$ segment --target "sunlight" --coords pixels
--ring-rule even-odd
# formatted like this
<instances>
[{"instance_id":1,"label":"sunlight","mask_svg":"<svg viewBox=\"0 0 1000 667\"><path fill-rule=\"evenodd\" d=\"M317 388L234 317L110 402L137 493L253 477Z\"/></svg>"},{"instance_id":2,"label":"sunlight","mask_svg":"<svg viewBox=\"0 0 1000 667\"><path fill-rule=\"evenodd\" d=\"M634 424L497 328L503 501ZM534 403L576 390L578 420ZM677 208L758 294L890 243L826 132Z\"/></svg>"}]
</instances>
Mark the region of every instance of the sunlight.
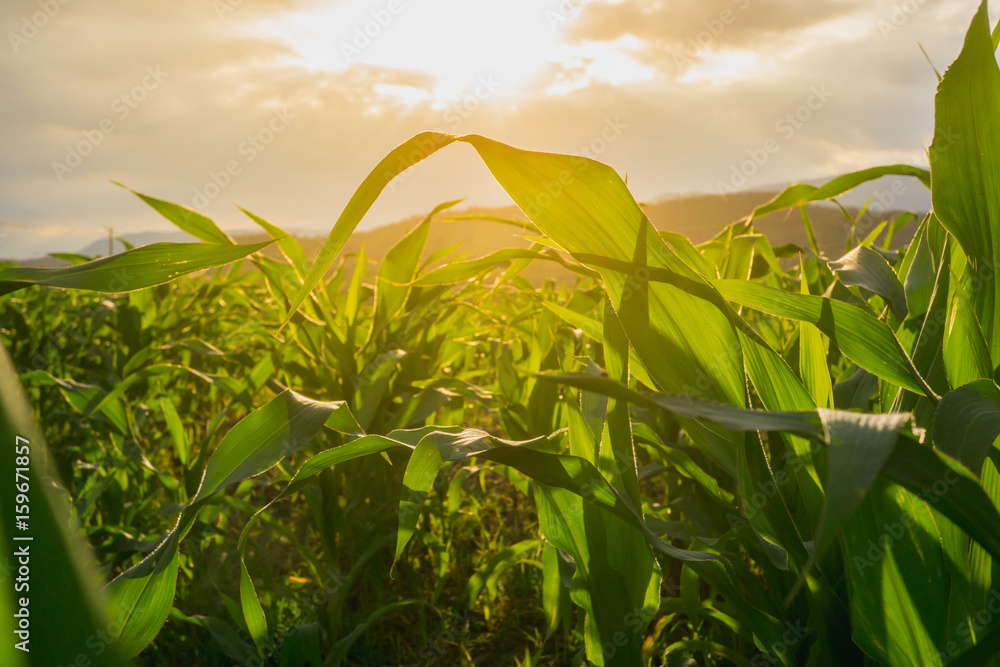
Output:
<instances>
[{"instance_id":1,"label":"sunlight","mask_svg":"<svg viewBox=\"0 0 1000 667\"><path fill-rule=\"evenodd\" d=\"M756 71L760 58L760 54L752 51L730 51L707 51L699 54L697 62L689 67L677 81L684 83L706 82L716 85L724 85L746 78Z\"/></svg>"},{"instance_id":2,"label":"sunlight","mask_svg":"<svg viewBox=\"0 0 1000 667\"><path fill-rule=\"evenodd\" d=\"M554 65L566 71L560 82L545 91L556 95L587 86L593 81L620 83L649 78L653 74L634 61L627 52L640 44L632 37L605 44L588 43L573 45L562 42L562 32L584 5L595 0L543 5L531 0L516 0L490 5L452 0L438 0L413 5L400 1L381 0L373 2L334 3L261 21L252 28L255 35L285 42L298 53L289 61L312 71L340 71L356 63L430 76L435 82L422 96L412 87L379 86L375 90L412 104L429 100L440 109L469 94L484 79L492 81L497 97L514 97Z\"/></svg>"}]
</instances>

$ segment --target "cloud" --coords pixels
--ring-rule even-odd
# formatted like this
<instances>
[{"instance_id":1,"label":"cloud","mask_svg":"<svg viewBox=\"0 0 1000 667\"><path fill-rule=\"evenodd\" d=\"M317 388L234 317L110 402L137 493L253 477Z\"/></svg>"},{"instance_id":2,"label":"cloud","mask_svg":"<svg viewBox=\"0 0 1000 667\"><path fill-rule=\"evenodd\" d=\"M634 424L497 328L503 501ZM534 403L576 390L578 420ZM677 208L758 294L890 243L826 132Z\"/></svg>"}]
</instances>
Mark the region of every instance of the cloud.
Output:
<instances>
[{"instance_id":1,"label":"cloud","mask_svg":"<svg viewBox=\"0 0 1000 667\"><path fill-rule=\"evenodd\" d=\"M699 34L706 32L717 44L733 48L757 48L764 42L806 29L829 20L846 16L872 5L861 0L813 0L807 3L796 0L686 0L651 2L640 0L624 0L620 2L596 2L585 5L568 30L569 37L576 40L613 41L625 35L634 35L649 45L680 45L692 40L696 45Z\"/></svg>"},{"instance_id":2,"label":"cloud","mask_svg":"<svg viewBox=\"0 0 1000 667\"><path fill-rule=\"evenodd\" d=\"M891 16L893 1L792 3L754 0L693 65L678 70L672 51L731 2L591 3L569 20L564 37L577 45L598 44L575 60L554 61L517 85L472 87L443 106L407 90L434 91L435 77L411 69L358 63L333 71L305 68L287 41L263 37L247 27L321 3L287 0L242 3L220 17L208 0L150 1L70 0L18 49L0 43L0 79L6 102L0 109L0 218L14 223L140 230L170 227L108 180L115 179L143 192L192 206L201 192L206 213L228 228L247 226L234 203L288 226L328 229L368 171L393 147L419 131L475 132L530 149L578 153L600 139L608 121L628 126L596 156L626 174L637 197L648 200L669 192L711 191L769 137L779 135L775 123L807 102L813 86L827 86L834 94L748 178L748 188L892 161L919 161L932 129L935 77L916 45L919 40L940 70L956 56L976 2L928 3L887 36L880 33L877 22ZM469 147L455 146L417 166L381 197L364 224L387 223L457 197L485 206L508 201ZM617 83L599 75L604 49L627 49L656 75ZM0 35L16 34L39 8L38 0L0 3ZM720 79L707 54L745 52L757 58L751 71ZM72 249L84 244L70 237L47 239L46 250ZM28 247L29 238L12 231L0 251ZM56 168L84 153L68 174ZM411 28L401 13L398 31Z\"/></svg>"}]
</instances>

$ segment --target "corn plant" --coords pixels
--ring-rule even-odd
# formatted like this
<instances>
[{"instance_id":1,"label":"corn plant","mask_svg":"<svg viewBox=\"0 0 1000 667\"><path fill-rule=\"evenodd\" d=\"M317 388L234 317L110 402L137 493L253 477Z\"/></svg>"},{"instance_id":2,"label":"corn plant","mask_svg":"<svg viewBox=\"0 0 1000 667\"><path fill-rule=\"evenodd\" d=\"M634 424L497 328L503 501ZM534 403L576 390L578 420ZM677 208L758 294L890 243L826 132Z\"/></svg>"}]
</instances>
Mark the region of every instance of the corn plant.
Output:
<instances>
[{"instance_id":1,"label":"corn plant","mask_svg":"<svg viewBox=\"0 0 1000 667\"><path fill-rule=\"evenodd\" d=\"M1000 461L994 443L1000 432L1000 290L995 253L1000 232L1000 72L983 2L960 54L939 82L929 171L897 164L846 174L822 186L793 185L703 245L653 227L614 169L591 159L523 150L480 136L422 132L388 154L359 186L312 263L299 243L274 224L248 213L273 241L238 245L207 217L142 194L141 198L201 244L158 244L59 269L0 268L0 293L34 285L128 294L81 335L116 335L122 344L20 372L34 400L72 415L71 432L112 442L93 479L74 488L74 514L112 577L102 594L93 589L91 557L81 548L50 548L59 589L75 596L62 612L83 618L76 647L107 615L113 651L132 658L151 645L167 619L201 627L240 663L349 664L358 639L392 613L424 619L422 608L440 601L457 549L462 497L474 475L506 479L538 518L538 534L498 547L463 589L463 605L491 607L502 573L525 567L538 570L546 644L575 624L583 641L577 665L679 664L688 659L714 664L997 664L1000 636L993 609L1000 544ZM429 229L455 201L439 206L392 248L371 275L364 253L337 261L349 237L386 186L404 170L456 142L469 144L528 220L494 220L520 227L534 245L470 259L426 248ZM930 189L934 210L920 219L910 242L892 244L909 215L870 228L845 210L853 241L843 256L832 260L817 248L805 207L886 175L910 178ZM257 541L263 527L292 545L327 595L290 640L273 641L283 597L295 594L261 571L276 562ZM245 519L235 545L239 599L223 598L231 620L183 613L175 604L178 587L224 545L234 512ZM363 568L377 564L398 577L419 542L434 567L427 599L394 600L376 585L365 621L350 629L343 614ZM810 248L773 247L753 224L762 215L797 208L802 211ZM3 317L5 343L17 359L39 348L30 303L8 296ZM114 501L133 494L148 500L129 519L163 535L145 545L102 524ZM34 435L9 362L0 365L5 439L16 429ZM575 286L533 285L519 275L531 262L556 263L580 276ZM306 499L316 540L275 518L292 499ZM167 456L181 479L149 459L151 432L172 443ZM57 521L37 525L40 540L64 546L76 538ZM67 662L79 648L47 644L45 659ZM102 382L84 383L70 376L101 371ZM209 415L205 426L184 422L187 412ZM45 507L60 511L57 495L45 493ZM33 298L54 299L49 291L30 286ZM523 665L542 660L541 650L525 654ZM260 254L273 243L283 260ZM170 291L187 279L189 295ZM182 275L214 269L196 281ZM15 531L5 511L4 535Z\"/></svg>"}]
</instances>

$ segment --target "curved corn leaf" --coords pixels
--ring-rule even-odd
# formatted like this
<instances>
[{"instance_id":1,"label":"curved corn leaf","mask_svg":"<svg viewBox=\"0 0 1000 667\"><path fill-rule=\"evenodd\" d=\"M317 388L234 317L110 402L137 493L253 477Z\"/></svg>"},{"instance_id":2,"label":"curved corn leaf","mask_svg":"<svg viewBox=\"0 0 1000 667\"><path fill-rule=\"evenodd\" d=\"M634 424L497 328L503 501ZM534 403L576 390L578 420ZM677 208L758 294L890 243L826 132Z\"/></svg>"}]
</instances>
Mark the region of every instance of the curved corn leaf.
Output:
<instances>
[{"instance_id":1,"label":"curved corn leaf","mask_svg":"<svg viewBox=\"0 0 1000 667\"><path fill-rule=\"evenodd\" d=\"M982 379L972 382L950 392L943 397L935 412L932 436L936 448L958 460L974 472L979 472L996 439L1000 434L1000 388L991 380Z\"/></svg>"},{"instance_id":2,"label":"curved corn leaf","mask_svg":"<svg viewBox=\"0 0 1000 667\"><path fill-rule=\"evenodd\" d=\"M431 155L441 148L454 142L458 137L436 132L422 132L397 147L381 160L359 187L332 228L308 274L305 278L301 289L292 301L283 325L287 325L292 315L304 301L306 297L319 282L330 267L355 229L382 191L397 175Z\"/></svg>"},{"instance_id":3,"label":"curved corn leaf","mask_svg":"<svg viewBox=\"0 0 1000 667\"><path fill-rule=\"evenodd\" d=\"M209 460L198 492L191 502L195 503L234 482L243 480L266 471L287 455L297 452L307 446L312 437L335 412L348 410L343 401L326 403L311 400L288 389L240 421L223 439Z\"/></svg>"},{"instance_id":4,"label":"curved corn leaf","mask_svg":"<svg viewBox=\"0 0 1000 667\"><path fill-rule=\"evenodd\" d=\"M824 297L790 293L755 283L733 280L719 280L712 283L726 299L769 314L810 323L818 327L845 356L873 374L918 394L936 397L914 366L888 326L855 306Z\"/></svg>"},{"instance_id":5,"label":"curved corn leaf","mask_svg":"<svg viewBox=\"0 0 1000 667\"><path fill-rule=\"evenodd\" d=\"M1000 559L1000 514L974 475L964 466L955 459L906 437L901 437L883 468L883 475L921 497L932 497L936 510L953 522L980 545L995 559ZM946 484L946 491L940 494L934 485Z\"/></svg>"},{"instance_id":6,"label":"curved corn leaf","mask_svg":"<svg viewBox=\"0 0 1000 667\"><path fill-rule=\"evenodd\" d=\"M929 188L931 184L931 177L929 171L908 165L898 164L865 169L840 176L819 187L807 184L796 184L788 187L770 201L754 209L750 216L749 221L776 211L801 206L807 203L832 199L866 182L890 175L915 177Z\"/></svg>"},{"instance_id":7,"label":"curved corn leaf","mask_svg":"<svg viewBox=\"0 0 1000 667\"><path fill-rule=\"evenodd\" d=\"M179 558L179 543L183 533L190 527L190 518L182 518L155 551L137 565L118 576L106 587L110 598L109 607L116 620L119 632L112 633L116 646L127 657L132 658L144 649L156 636L168 616L174 600Z\"/></svg>"},{"instance_id":8,"label":"curved corn leaf","mask_svg":"<svg viewBox=\"0 0 1000 667\"><path fill-rule=\"evenodd\" d=\"M289 261L296 272L300 280L308 273L309 265L305 252L298 240L277 226L241 207L241 211L274 239L282 253Z\"/></svg>"},{"instance_id":9,"label":"curved corn leaf","mask_svg":"<svg viewBox=\"0 0 1000 667\"><path fill-rule=\"evenodd\" d=\"M818 560L833 543L851 515L863 500L895 448L901 429L910 418L909 414L888 414L878 415L819 409L818 413L823 422L828 450L828 466L825 502L817 534L813 559Z\"/></svg>"},{"instance_id":10,"label":"curved corn leaf","mask_svg":"<svg viewBox=\"0 0 1000 667\"><path fill-rule=\"evenodd\" d=\"M119 183L114 183L130 191L180 229L205 242L216 244L234 244L233 240L218 227L215 222L203 215L189 208L170 202L165 201L139 193Z\"/></svg>"},{"instance_id":11,"label":"curved corn leaf","mask_svg":"<svg viewBox=\"0 0 1000 667\"><path fill-rule=\"evenodd\" d=\"M830 267L837 275L844 285L861 287L882 297L889 305L899 321L903 321L908 313L905 291L896 274L883 256L875 250L862 245L857 247L846 255L830 263Z\"/></svg>"},{"instance_id":12,"label":"curved corn leaf","mask_svg":"<svg viewBox=\"0 0 1000 667\"><path fill-rule=\"evenodd\" d=\"M370 331L368 337L369 342L393 319L402 308L411 290L410 283L416 275L420 259L426 245L431 223L435 215L459 203L459 201L451 201L435 207L415 228L411 230L387 252L380 264L375 289L375 308Z\"/></svg>"},{"instance_id":13,"label":"curved corn leaf","mask_svg":"<svg viewBox=\"0 0 1000 667\"><path fill-rule=\"evenodd\" d=\"M1000 365L1000 281L996 280L998 257L996 251L1000 238L1000 73L990 36L986 2L982 2L967 34L961 54L945 73L935 99L935 135L930 150L931 171L933 180L932 201L935 213L942 224L956 239L966 254L972 271L984 283L975 295L976 313L991 351L993 367Z\"/></svg>"},{"instance_id":14,"label":"curved corn leaf","mask_svg":"<svg viewBox=\"0 0 1000 667\"><path fill-rule=\"evenodd\" d=\"M310 400L291 391L285 391L240 421L223 439L209 460L198 491L182 512L175 527L152 553L138 564L121 574L108 585L111 596L110 608L122 622L118 643L130 658L143 650L158 633L172 606L178 565L179 546L206 499L228 485L264 472L285 456L304 448L328 419L339 425L351 426L347 419L331 417L346 408L343 403L323 403ZM266 624L244 564L241 574L241 603L259 650L266 635Z\"/></svg>"},{"instance_id":15,"label":"curved corn leaf","mask_svg":"<svg viewBox=\"0 0 1000 667\"><path fill-rule=\"evenodd\" d=\"M437 442L430 438L424 438L418 444L411 455L404 474L399 505L399 525L393 566L395 565L413 534L423 505L443 464L441 452Z\"/></svg>"},{"instance_id":16,"label":"curved corn leaf","mask_svg":"<svg viewBox=\"0 0 1000 667\"><path fill-rule=\"evenodd\" d=\"M591 271L567 261L552 251L539 251L532 249L523 249L513 248L499 250L477 259L450 263L434 269L422 275L412 283L417 286L424 286L456 283L476 277L500 265L513 260L522 259L555 261L575 272L585 275L595 275Z\"/></svg>"},{"instance_id":17,"label":"curved corn leaf","mask_svg":"<svg viewBox=\"0 0 1000 667\"><path fill-rule=\"evenodd\" d=\"M6 267L0 269L0 296L4 295L34 284L73 289L80 289L108 293L129 292L166 283L180 276L231 263L258 252L273 242L243 245L155 243L119 254L64 268Z\"/></svg>"}]
</instances>

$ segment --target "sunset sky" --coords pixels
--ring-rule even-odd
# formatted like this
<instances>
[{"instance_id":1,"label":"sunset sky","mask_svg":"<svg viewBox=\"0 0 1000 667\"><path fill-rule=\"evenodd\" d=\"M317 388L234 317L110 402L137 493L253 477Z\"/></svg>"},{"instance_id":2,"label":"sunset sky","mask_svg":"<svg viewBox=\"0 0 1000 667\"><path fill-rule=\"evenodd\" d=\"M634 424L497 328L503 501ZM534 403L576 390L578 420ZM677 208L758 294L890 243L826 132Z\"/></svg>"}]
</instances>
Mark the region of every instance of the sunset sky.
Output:
<instances>
[{"instance_id":1,"label":"sunset sky","mask_svg":"<svg viewBox=\"0 0 1000 667\"><path fill-rule=\"evenodd\" d=\"M79 249L100 236L99 227L110 225L119 233L170 229L153 211L109 181L201 210L229 230L253 227L233 205L240 205L287 228L327 231L369 170L393 147L423 129L482 134L525 148L592 155L624 173L639 200L686 192L717 192L724 184L745 189L824 176L894 161L926 165L924 150L932 138L935 74L919 47L941 71L956 57L977 0L679 0L504 0L346 0L3 0L0 13L5 42L0 48L0 221L0 258ZM456 145L417 166L376 204L361 227L374 227L464 196L470 204L498 205L510 202L469 147ZM773 149L744 181L739 169L770 140Z\"/></svg>"}]
</instances>

